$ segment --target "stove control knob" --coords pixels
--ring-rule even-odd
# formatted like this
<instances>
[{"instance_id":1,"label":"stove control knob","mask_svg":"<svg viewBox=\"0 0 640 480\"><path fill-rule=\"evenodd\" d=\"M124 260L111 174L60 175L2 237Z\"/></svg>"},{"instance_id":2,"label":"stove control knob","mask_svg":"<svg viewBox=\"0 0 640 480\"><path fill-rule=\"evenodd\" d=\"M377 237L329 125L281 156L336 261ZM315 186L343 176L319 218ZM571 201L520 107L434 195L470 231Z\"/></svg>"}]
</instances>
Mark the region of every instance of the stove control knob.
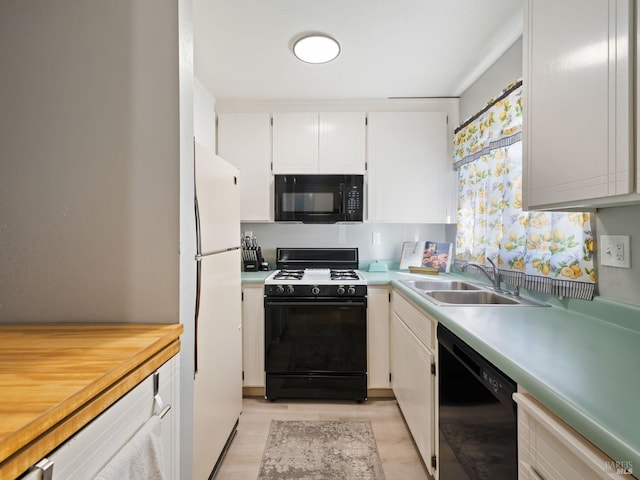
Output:
<instances>
[{"instance_id":1,"label":"stove control knob","mask_svg":"<svg viewBox=\"0 0 640 480\"><path fill-rule=\"evenodd\" d=\"M314 295L318 295L320 292L320 290L318 286L313 286L311 289L311 293Z\"/></svg>"},{"instance_id":2,"label":"stove control knob","mask_svg":"<svg viewBox=\"0 0 640 480\"><path fill-rule=\"evenodd\" d=\"M345 288L341 286L337 288L337 292L339 295L343 295L345 292Z\"/></svg>"},{"instance_id":3,"label":"stove control knob","mask_svg":"<svg viewBox=\"0 0 640 480\"><path fill-rule=\"evenodd\" d=\"M283 294L285 290L283 285L277 285L276 288L276 293L281 294Z\"/></svg>"},{"instance_id":4,"label":"stove control knob","mask_svg":"<svg viewBox=\"0 0 640 480\"><path fill-rule=\"evenodd\" d=\"M287 295L288 293L290 295L294 293L294 287L292 285L288 285L286 289L287 291Z\"/></svg>"},{"instance_id":5,"label":"stove control knob","mask_svg":"<svg viewBox=\"0 0 640 480\"><path fill-rule=\"evenodd\" d=\"M349 287L348 290L348 294L352 295L355 294L356 291L354 287Z\"/></svg>"}]
</instances>

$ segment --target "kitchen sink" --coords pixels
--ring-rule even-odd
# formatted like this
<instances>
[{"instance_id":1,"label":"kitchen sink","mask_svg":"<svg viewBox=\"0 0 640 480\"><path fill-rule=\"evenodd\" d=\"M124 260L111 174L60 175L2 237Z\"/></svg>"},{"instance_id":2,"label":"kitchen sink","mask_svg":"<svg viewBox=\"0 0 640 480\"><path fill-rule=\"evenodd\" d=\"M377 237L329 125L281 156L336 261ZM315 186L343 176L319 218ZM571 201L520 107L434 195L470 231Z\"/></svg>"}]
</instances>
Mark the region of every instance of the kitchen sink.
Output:
<instances>
[{"instance_id":1,"label":"kitchen sink","mask_svg":"<svg viewBox=\"0 0 640 480\"><path fill-rule=\"evenodd\" d=\"M423 296L429 300L439 305L476 306L549 306L546 303L518 296L514 296L483 289L474 291L425 291Z\"/></svg>"},{"instance_id":2,"label":"kitchen sink","mask_svg":"<svg viewBox=\"0 0 640 480\"><path fill-rule=\"evenodd\" d=\"M509 297L489 291L434 291L430 292L427 292L426 295L441 303L452 304L488 304L495 305L499 304L512 305L518 304L518 301L514 298Z\"/></svg>"},{"instance_id":3,"label":"kitchen sink","mask_svg":"<svg viewBox=\"0 0 640 480\"><path fill-rule=\"evenodd\" d=\"M447 290L479 290L483 287L467 282L461 281L437 280L402 280L401 282L420 293L424 291Z\"/></svg>"},{"instance_id":4,"label":"kitchen sink","mask_svg":"<svg viewBox=\"0 0 640 480\"><path fill-rule=\"evenodd\" d=\"M456 280L401 280L402 283L413 290L427 300L441 306L550 306L543 302L492 290L479 284Z\"/></svg>"}]
</instances>

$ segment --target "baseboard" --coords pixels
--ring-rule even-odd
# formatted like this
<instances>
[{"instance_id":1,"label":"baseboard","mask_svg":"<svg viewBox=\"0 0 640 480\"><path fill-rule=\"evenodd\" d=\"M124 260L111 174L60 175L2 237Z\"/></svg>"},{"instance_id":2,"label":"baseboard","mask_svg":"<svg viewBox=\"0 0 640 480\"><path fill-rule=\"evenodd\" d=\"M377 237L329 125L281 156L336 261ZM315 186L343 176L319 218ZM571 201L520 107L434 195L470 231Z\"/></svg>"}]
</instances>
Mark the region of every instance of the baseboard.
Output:
<instances>
[{"instance_id":1,"label":"baseboard","mask_svg":"<svg viewBox=\"0 0 640 480\"><path fill-rule=\"evenodd\" d=\"M243 397L260 397L264 398L265 394L265 387L256 386L254 387L243 387Z\"/></svg>"},{"instance_id":2,"label":"baseboard","mask_svg":"<svg viewBox=\"0 0 640 480\"><path fill-rule=\"evenodd\" d=\"M393 392L391 388L371 388L373 389L368 389L367 394L368 398L394 398ZM243 397L265 397L265 388L257 386L255 387L243 387Z\"/></svg>"},{"instance_id":3,"label":"baseboard","mask_svg":"<svg viewBox=\"0 0 640 480\"><path fill-rule=\"evenodd\" d=\"M368 389L368 398L394 398L394 396L393 392L391 388L374 388L372 389Z\"/></svg>"}]
</instances>

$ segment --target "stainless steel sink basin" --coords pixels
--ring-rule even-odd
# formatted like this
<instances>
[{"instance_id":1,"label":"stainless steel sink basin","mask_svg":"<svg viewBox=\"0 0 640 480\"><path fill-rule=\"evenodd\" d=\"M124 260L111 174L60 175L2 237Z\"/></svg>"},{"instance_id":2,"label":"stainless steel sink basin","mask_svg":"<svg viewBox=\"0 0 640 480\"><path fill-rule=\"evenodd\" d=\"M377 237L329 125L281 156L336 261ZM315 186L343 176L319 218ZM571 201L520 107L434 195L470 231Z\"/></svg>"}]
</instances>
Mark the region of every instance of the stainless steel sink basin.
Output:
<instances>
[{"instance_id":1,"label":"stainless steel sink basin","mask_svg":"<svg viewBox=\"0 0 640 480\"><path fill-rule=\"evenodd\" d=\"M489 291L433 291L425 293L440 303L455 304L492 304L490 305L502 304L513 305L518 304L518 301L513 298L502 295Z\"/></svg>"},{"instance_id":2,"label":"stainless steel sink basin","mask_svg":"<svg viewBox=\"0 0 640 480\"><path fill-rule=\"evenodd\" d=\"M543 302L492 290L479 284L456 280L449 280L407 279L400 282L413 290L427 300L438 305L446 306L550 306Z\"/></svg>"},{"instance_id":3,"label":"stainless steel sink basin","mask_svg":"<svg viewBox=\"0 0 640 480\"><path fill-rule=\"evenodd\" d=\"M426 291L423 296L439 305L476 306L547 306L547 304L538 301L517 296L518 297L487 290L478 290L476 291Z\"/></svg>"},{"instance_id":4,"label":"stainless steel sink basin","mask_svg":"<svg viewBox=\"0 0 640 480\"><path fill-rule=\"evenodd\" d=\"M445 290L480 290L481 287L464 281L436 280L402 280L401 282L420 293L424 291Z\"/></svg>"}]
</instances>

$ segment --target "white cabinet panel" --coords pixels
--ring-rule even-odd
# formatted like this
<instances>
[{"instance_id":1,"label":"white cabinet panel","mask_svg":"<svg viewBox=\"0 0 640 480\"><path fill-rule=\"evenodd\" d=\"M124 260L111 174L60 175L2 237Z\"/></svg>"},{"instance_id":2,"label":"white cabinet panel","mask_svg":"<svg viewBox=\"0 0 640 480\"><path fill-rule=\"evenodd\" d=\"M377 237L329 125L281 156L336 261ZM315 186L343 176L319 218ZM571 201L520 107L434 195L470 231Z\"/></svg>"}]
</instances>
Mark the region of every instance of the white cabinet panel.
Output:
<instances>
[{"instance_id":1,"label":"white cabinet panel","mask_svg":"<svg viewBox=\"0 0 640 480\"><path fill-rule=\"evenodd\" d=\"M267 222L273 220L273 178L271 170L271 136L270 113L225 113L218 115L218 154L239 169L242 179L240 187L240 217L242 221L251 222Z\"/></svg>"},{"instance_id":2,"label":"white cabinet panel","mask_svg":"<svg viewBox=\"0 0 640 480\"><path fill-rule=\"evenodd\" d=\"M528 0L525 16L524 49L524 171L524 199L526 209L571 206L597 206L600 202L595 199L632 193L634 186L633 106L633 58L632 2L628 0L576 0L559 2L552 0Z\"/></svg>"},{"instance_id":3,"label":"white cabinet panel","mask_svg":"<svg viewBox=\"0 0 640 480\"><path fill-rule=\"evenodd\" d=\"M434 378L431 374L431 366L434 362L434 356L415 336L402 321L397 314L392 313L390 332L391 344L392 387L407 424L425 464L432 476L435 472L431 466L431 458L434 453L435 445L435 427Z\"/></svg>"},{"instance_id":4,"label":"white cabinet panel","mask_svg":"<svg viewBox=\"0 0 640 480\"><path fill-rule=\"evenodd\" d=\"M429 472L433 476L435 472L430 459L436 454L436 435L437 431L436 418L437 403L435 377L432 373L432 364L435 368L436 360L435 350L428 347L411 329L407 321L407 312L412 317L419 311L398 294L393 291L390 324L390 352L391 382L392 388L418 449ZM424 332L435 329L436 322L425 315L420 315L419 322L429 326L425 329L416 330L421 337Z\"/></svg>"},{"instance_id":5,"label":"white cabinet panel","mask_svg":"<svg viewBox=\"0 0 640 480\"><path fill-rule=\"evenodd\" d=\"M617 480L630 479L631 475L616 471L623 468L560 419L530 395L525 393L515 393L514 398L518 405L518 444L519 478L535 480L597 480L606 479Z\"/></svg>"},{"instance_id":6,"label":"white cabinet panel","mask_svg":"<svg viewBox=\"0 0 640 480\"><path fill-rule=\"evenodd\" d=\"M318 113L273 113L273 174L318 173L318 153L319 149L318 140Z\"/></svg>"},{"instance_id":7,"label":"white cabinet panel","mask_svg":"<svg viewBox=\"0 0 640 480\"><path fill-rule=\"evenodd\" d=\"M390 387L389 376L390 371L389 364L389 316L390 306L389 297L390 293L388 287L373 286L369 286L367 293L367 329L368 343L367 347L368 361L368 388L384 388L388 389Z\"/></svg>"},{"instance_id":8,"label":"white cabinet panel","mask_svg":"<svg viewBox=\"0 0 640 480\"><path fill-rule=\"evenodd\" d=\"M368 217L369 222L402 223L451 223L455 217L455 207L456 177L448 151L447 114L443 112L373 112L369 114L367 142L369 172L368 177L369 206Z\"/></svg>"},{"instance_id":9,"label":"white cabinet panel","mask_svg":"<svg viewBox=\"0 0 640 480\"><path fill-rule=\"evenodd\" d=\"M318 173L335 174L365 174L365 147L366 117L363 112L344 112L336 113L324 112L319 114L319 158Z\"/></svg>"},{"instance_id":10,"label":"white cabinet panel","mask_svg":"<svg viewBox=\"0 0 640 480\"><path fill-rule=\"evenodd\" d=\"M317 173L330 174L365 174L365 137L366 129L364 112L306 112L302 113L273 113L273 174L313 174Z\"/></svg>"},{"instance_id":11,"label":"white cabinet panel","mask_svg":"<svg viewBox=\"0 0 640 480\"><path fill-rule=\"evenodd\" d=\"M154 414L160 413L154 401L153 376L149 376L115 403L49 455L45 457L53 463L53 480L84 480L93 478ZM179 378L179 357L177 354L158 369L160 382L159 393L165 405L171 405L171 408L161 420L161 431L165 479L170 480L178 480L180 451L179 434L180 391ZM37 470L33 470L19 478L23 480L40 480L43 474Z\"/></svg>"},{"instance_id":12,"label":"white cabinet panel","mask_svg":"<svg viewBox=\"0 0 640 480\"><path fill-rule=\"evenodd\" d=\"M245 285L242 290L243 294L242 312L243 332L243 365L244 379L243 386L248 387L265 387L264 372L264 284L257 285Z\"/></svg>"}]
</instances>

